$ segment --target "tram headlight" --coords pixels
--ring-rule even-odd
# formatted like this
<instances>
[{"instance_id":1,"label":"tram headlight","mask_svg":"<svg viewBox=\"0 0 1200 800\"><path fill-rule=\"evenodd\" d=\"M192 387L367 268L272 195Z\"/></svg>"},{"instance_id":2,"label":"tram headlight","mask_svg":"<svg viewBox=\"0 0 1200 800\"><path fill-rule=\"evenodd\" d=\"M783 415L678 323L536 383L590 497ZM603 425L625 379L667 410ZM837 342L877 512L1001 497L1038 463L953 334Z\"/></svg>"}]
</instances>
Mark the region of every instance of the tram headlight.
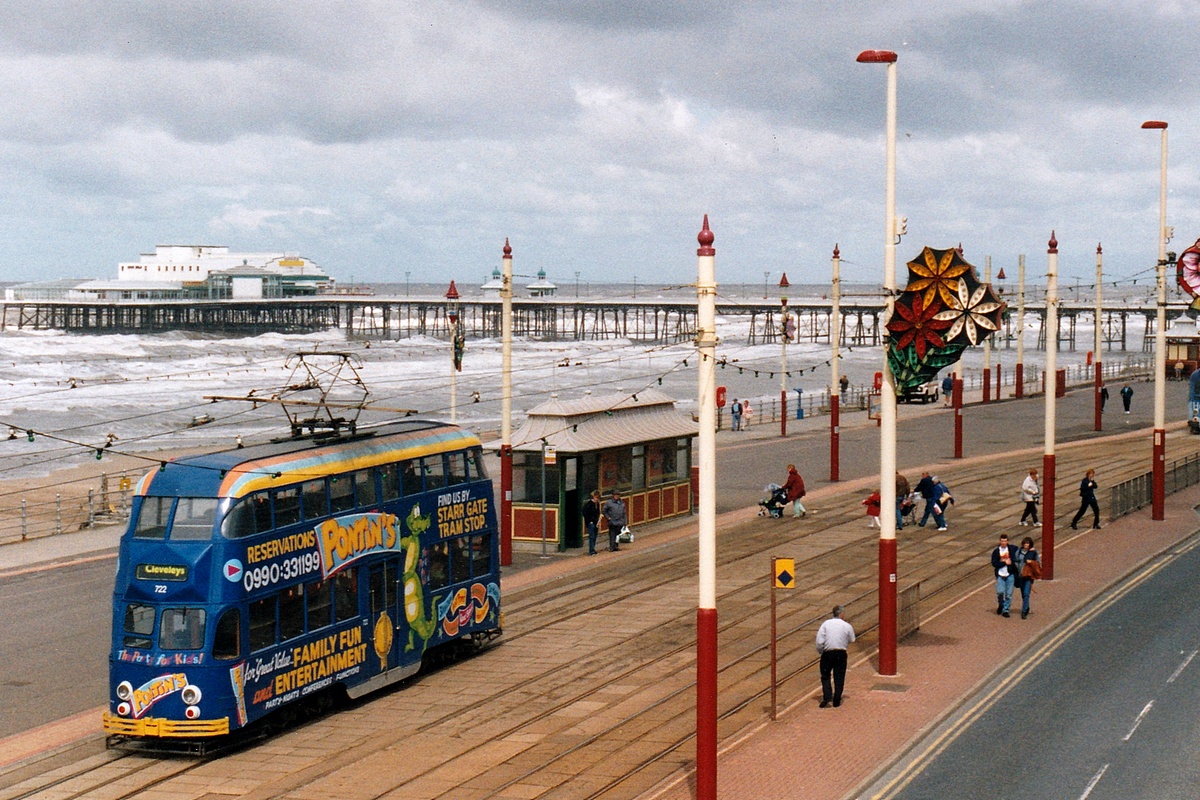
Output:
<instances>
[{"instance_id":1,"label":"tram headlight","mask_svg":"<svg viewBox=\"0 0 1200 800\"><path fill-rule=\"evenodd\" d=\"M183 703L190 706L197 705L201 700L202 696L202 692L196 685L188 684L182 691L180 696Z\"/></svg>"},{"instance_id":2,"label":"tram headlight","mask_svg":"<svg viewBox=\"0 0 1200 800\"><path fill-rule=\"evenodd\" d=\"M122 681L116 688L116 694L119 699L127 701L132 697L133 691L132 685L127 681Z\"/></svg>"}]
</instances>

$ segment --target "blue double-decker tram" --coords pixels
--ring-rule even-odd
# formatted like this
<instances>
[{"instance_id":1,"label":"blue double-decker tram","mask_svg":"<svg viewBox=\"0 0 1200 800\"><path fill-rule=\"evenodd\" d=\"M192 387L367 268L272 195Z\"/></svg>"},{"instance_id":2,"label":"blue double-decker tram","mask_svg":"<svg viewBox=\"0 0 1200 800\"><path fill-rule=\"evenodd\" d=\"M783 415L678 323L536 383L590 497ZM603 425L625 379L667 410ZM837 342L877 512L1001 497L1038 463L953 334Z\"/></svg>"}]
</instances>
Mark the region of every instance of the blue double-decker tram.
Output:
<instances>
[{"instance_id":1,"label":"blue double-decker tram","mask_svg":"<svg viewBox=\"0 0 1200 800\"><path fill-rule=\"evenodd\" d=\"M313 435L170 461L146 475L137 486L129 526L122 539L113 603L113 639L110 660L110 709L102 719L111 746L193 750L304 700L345 692L353 698L412 675L432 656L477 648L501 633L498 539L492 484L484 469L479 438L453 425L407 419L354 433Z\"/></svg>"}]
</instances>

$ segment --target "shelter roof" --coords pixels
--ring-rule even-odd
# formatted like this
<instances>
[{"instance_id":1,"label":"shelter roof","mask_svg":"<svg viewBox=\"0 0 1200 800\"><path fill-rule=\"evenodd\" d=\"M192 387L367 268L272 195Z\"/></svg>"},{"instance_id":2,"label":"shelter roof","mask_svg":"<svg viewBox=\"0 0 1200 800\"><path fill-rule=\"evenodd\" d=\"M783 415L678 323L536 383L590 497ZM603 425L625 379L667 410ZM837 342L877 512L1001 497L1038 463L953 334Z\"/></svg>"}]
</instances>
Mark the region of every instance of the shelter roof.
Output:
<instances>
[{"instance_id":1,"label":"shelter roof","mask_svg":"<svg viewBox=\"0 0 1200 800\"><path fill-rule=\"evenodd\" d=\"M670 438L694 436L698 434L698 424L687 415L675 410L675 399L655 390L644 390L631 395L619 394L592 396L566 401L554 398L529 410L524 425L512 435L513 450L528 452L541 451L542 441L562 453L580 453ZM498 439L485 445L490 449L499 449Z\"/></svg>"}]
</instances>

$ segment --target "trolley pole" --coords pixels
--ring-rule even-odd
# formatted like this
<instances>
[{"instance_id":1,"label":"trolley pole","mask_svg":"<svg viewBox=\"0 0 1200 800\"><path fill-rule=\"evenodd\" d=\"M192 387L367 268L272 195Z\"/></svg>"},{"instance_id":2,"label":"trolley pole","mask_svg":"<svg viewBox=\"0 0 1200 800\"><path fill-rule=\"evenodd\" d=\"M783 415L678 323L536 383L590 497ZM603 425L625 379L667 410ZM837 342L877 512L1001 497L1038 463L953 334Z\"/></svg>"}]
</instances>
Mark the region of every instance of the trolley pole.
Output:
<instances>
[{"instance_id":1,"label":"trolley pole","mask_svg":"<svg viewBox=\"0 0 1200 800\"><path fill-rule=\"evenodd\" d=\"M1096 254L1095 303L1094 344L1094 430L1099 432L1103 430L1101 393L1103 384L1102 359L1101 355L1103 342L1102 331L1102 246L1098 244Z\"/></svg>"},{"instance_id":2,"label":"trolley pole","mask_svg":"<svg viewBox=\"0 0 1200 800\"><path fill-rule=\"evenodd\" d=\"M839 358L841 322L840 303L840 252L835 243L832 261L832 289L831 294L832 308L830 320L830 337L832 353L831 362L830 427L830 482L840 481L840 381Z\"/></svg>"},{"instance_id":3,"label":"trolley pole","mask_svg":"<svg viewBox=\"0 0 1200 800\"><path fill-rule=\"evenodd\" d=\"M1057 263L1058 255L1057 242L1053 230L1048 249L1048 267L1046 293L1046 328L1044 446L1043 467L1043 489L1041 494L1044 499L1042 523L1042 545L1043 579L1050 580L1054 578L1055 488L1055 457L1057 374Z\"/></svg>"},{"instance_id":4,"label":"trolley pole","mask_svg":"<svg viewBox=\"0 0 1200 800\"><path fill-rule=\"evenodd\" d=\"M502 304L501 332L502 340L501 389L501 525L500 561L502 566L512 565L512 553L513 523L512 516L513 464L512 441L512 249L506 237L502 261L502 284L500 292Z\"/></svg>"},{"instance_id":5,"label":"trolley pole","mask_svg":"<svg viewBox=\"0 0 1200 800\"><path fill-rule=\"evenodd\" d=\"M699 436L699 510L698 541L699 559L697 624L696 783L696 800L716 800L717 772L717 642L715 506L716 502L715 369L716 350L715 307L716 290L714 237L705 214L702 229L698 235L698 298L697 321Z\"/></svg>"}]
</instances>

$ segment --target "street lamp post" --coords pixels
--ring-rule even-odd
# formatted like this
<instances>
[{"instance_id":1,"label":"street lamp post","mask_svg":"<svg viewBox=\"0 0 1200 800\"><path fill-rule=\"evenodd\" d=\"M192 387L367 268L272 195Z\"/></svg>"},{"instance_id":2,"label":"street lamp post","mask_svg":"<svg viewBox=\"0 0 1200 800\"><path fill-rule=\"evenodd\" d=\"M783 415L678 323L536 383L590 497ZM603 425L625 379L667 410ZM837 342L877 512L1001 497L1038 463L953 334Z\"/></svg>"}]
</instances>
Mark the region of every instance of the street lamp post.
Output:
<instances>
[{"instance_id":1,"label":"street lamp post","mask_svg":"<svg viewBox=\"0 0 1200 800\"><path fill-rule=\"evenodd\" d=\"M447 313L451 345L450 398L449 405L451 424L456 423L457 395L457 372L461 369L462 347L462 335L459 322L460 304L460 296L453 279L445 296L448 302Z\"/></svg>"},{"instance_id":2,"label":"street lamp post","mask_svg":"<svg viewBox=\"0 0 1200 800\"><path fill-rule=\"evenodd\" d=\"M832 259L832 277L830 331L831 352L830 427L830 482L840 481L840 370L839 359L841 324L840 299L840 251L835 243Z\"/></svg>"},{"instance_id":3,"label":"street lamp post","mask_svg":"<svg viewBox=\"0 0 1200 800\"><path fill-rule=\"evenodd\" d=\"M1152 462L1152 520L1159 521L1165 519L1165 427L1166 307L1165 273L1167 261L1166 250L1166 219L1168 151L1167 146L1167 121L1147 121L1142 124L1142 129L1152 129L1161 131L1160 182L1160 198L1157 265L1157 306L1154 369L1154 418Z\"/></svg>"},{"instance_id":4,"label":"street lamp post","mask_svg":"<svg viewBox=\"0 0 1200 800\"><path fill-rule=\"evenodd\" d=\"M895 204L896 96L896 52L868 49L859 54L856 60L860 63L885 64L887 71L885 186L885 252L883 284L885 306L883 324L888 324L894 311L896 225ZM894 513L883 513L881 518L879 550L879 672L883 675L895 675L897 671L897 566L896 521ZM880 414L880 492L882 509L895 509L896 443L896 425L897 407L894 381L886 355L885 340Z\"/></svg>"},{"instance_id":5,"label":"street lamp post","mask_svg":"<svg viewBox=\"0 0 1200 800\"><path fill-rule=\"evenodd\" d=\"M1043 501L1042 534L1042 546L1043 576L1047 581L1054 578L1054 546L1055 524L1056 444L1057 357L1058 303L1057 274L1058 249L1054 231L1048 243L1048 266L1046 290L1046 344L1044 394L1044 445L1042 495Z\"/></svg>"},{"instance_id":6,"label":"street lamp post","mask_svg":"<svg viewBox=\"0 0 1200 800\"><path fill-rule=\"evenodd\" d=\"M787 437L787 345L791 337L787 307L788 300L784 293L790 286L785 272L780 281L779 286L781 293L781 315L780 330L781 352L781 402L780 429L781 437Z\"/></svg>"},{"instance_id":7,"label":"street lamp post","mask_svg":"<svg viewBox=\"0 0 1200 800\"><path fill-rule=\"evenodd\" d=\"M501 386L501 446L500 450L501 472L501 533L500 560L502 566L512 565L512 512L513 470L512 431L512 288L513 271L512 262L512 249L507 238L503 249L501 294L502 304L501 333L502 341Z\"/></svg>"},{"instance_id":8,"label":"street lamp post","mask_svg":"<svg viewBox=\"0 0 1200 800\"><path fill-rule=\"evenodd\" d=\"M1103 426L1102 419L1102 390L1103 384L1102 361L1102 347L1103 343L1102 332L1102 246L1098 244L1096 252L1096 261L1094 331L1094 431L1101 431Z\"/></svg>"},{"instance_id":9,"label":"street lamp post","mask_svg":"<svg viewBox=\"0 0 1200 800\"><path fill-rule=\"evenodd\" d=\"M405 293L406 297L409 296L410 288L410 279L411 271L406 270L405 273L406 278L405 285Z\"/></svg>"},{"instance_id":10,"label":"street lamp post","mask_svg":"<svg viewBox=\"0 0 1200 800\"><path fill-rule=\"evenodd\" d=\"M1024 338L1025 328L1024 324L1025 308L1025 254L1020 254L1018 260L1018 295L1017 332L1017 357L1014 376L1015 386L1015 398L1020 399L1024 397Z\"/></svg>"},{"instance_id":11,"label":"street lamp post","mask_svg":"<svg viewBox=\"0 0 1200 800\"><path fill-rule=\"evenodd\" d=\"M991 359L991 345L992 337L988 336L984 341L982 385L982 404L990 403L991 399L991 379L992 375L991 370L992 366ZM990 284L992 272L991 255L985 257L984 283Z\"/></svg>"}]
</instances>

